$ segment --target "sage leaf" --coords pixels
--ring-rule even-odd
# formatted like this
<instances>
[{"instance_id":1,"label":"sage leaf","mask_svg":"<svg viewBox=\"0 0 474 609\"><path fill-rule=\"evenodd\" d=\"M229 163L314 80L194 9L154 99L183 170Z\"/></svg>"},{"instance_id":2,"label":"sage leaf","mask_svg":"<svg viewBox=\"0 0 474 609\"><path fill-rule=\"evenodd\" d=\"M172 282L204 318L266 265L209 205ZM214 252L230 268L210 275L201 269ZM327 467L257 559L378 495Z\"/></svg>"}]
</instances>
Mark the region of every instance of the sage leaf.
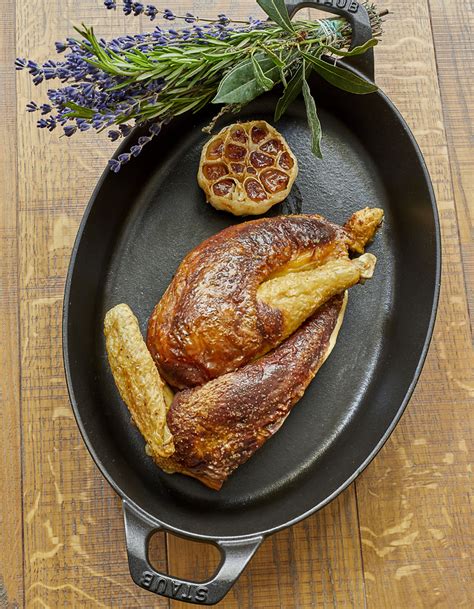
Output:
<instances>
[{"instance_id":1,"label":"sage leaf","mask_svg":"<svg viewBox=\"0 0 474 609\"><path fill-rule=\"evenodd\" d=\"M259 95L265 92L265 88L263 88L256 78L252 61L249 58L240 63L224 76L219 85L216 96L212 99L212 103L237 104L244 104L249 102ZM274 64L272 60L260 54L255 54L264 77L269 79L274 83L278 82L279 78L279 68Z\"/></svg>"},{"instance_id":2,"label":"sage leaf","mask_svg":"<svg viewBox=\"0 0 474 609\"><path fill-rule=\"evenodd\" d=\"M375 46L378 42L377 38L372 38L362 45L355 47L351 50L344 51L346 50L339 49L330 45L324 45L324 48L333 54L344 57L350 57L362 54L366 52L369 49Z\"/></svg>"},{"instance_id":3,"label":"sage leaf","mask_svg":"<svg viewBox=\"0 0 474 609\"><path fill-rule=\"evenodd\" d=\"M295 73L288 83L284 90L283 94L278 101L275 109L274 118L276 123L286 111L287 109L300 93L302 88L303 78L303 70L305 70L305 76L308 76L312 68L303 62L300 67Z\"/></svg>"},{"instance_id":4,"label":"sage leaf","mask_svg":"<svg viewBox=\"0 0 474 609\"><path fill-rule=\"evenodd\" d=\"M254 73L256 80L260 87L262 87L265 91L269 91L273 87L274 83L271 79L266 76L265 75L256 56L252 55L251 57L252 65Z\"/></svg>"},{"instance_id":5,"label":"sage leaf","mask_svg":"<svg viewBox=\"0 0 474 609\"><path fill-rule=\"evenodd\" d=\"M344 68L328 63L325 61L306 53L302 53L303 56L322 77L331 84L343 90L357 94L367 94L375 91L379 88L374 84L366 80Z\"/></svg>"},{"instance_id":6,"label":"sage leaf","mask_svg":"<svg viewBox=\"0 0 474 609\"><path fill-rule=\"evenodd\" d=\"M290 19L288 13L284 0L257 0L258 5L262 8L269 18L282 28L291 33L295 31Z\"/></svg>"},{"instance_id":7,"label":"sage leaf","mask_svg":"<svg viewBox=\"0 0 474 609\"><path fill-rule=\"evenodd\" d=\"M321 138L322 134L320 122L317 113L316 105L308 84L305 78L303 76L302 83L302 88L306 109L308 123L311 133L311 138L312 142L311 147L313 154L322 160L321 143Z\"/></svg>"}]
</instances>

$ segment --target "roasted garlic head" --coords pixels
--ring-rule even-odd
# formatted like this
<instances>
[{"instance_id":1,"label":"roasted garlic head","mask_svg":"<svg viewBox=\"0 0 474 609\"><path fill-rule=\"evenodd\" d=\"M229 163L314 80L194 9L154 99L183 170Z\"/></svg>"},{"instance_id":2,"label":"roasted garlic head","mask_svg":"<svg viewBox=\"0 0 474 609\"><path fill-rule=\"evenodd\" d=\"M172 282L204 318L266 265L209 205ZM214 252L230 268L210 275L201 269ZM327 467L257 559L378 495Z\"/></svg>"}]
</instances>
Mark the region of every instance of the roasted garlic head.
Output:
<instances>
[{"instance_id":1,"label":"roasted garlic head","mask_svg":"<svg viewBox=\"0 0 474 609\"><path fill-rule=\"evenodd\" d=\"M263 214L274 205L284 200L290 191L298 172L297 160L286 141L280 133L264 120L233 124L224 128L207 142L202 151L198 174L198 183L205 193L208 202L217 209L228 211L238 216Z\"/></svg>"}]
</instances>

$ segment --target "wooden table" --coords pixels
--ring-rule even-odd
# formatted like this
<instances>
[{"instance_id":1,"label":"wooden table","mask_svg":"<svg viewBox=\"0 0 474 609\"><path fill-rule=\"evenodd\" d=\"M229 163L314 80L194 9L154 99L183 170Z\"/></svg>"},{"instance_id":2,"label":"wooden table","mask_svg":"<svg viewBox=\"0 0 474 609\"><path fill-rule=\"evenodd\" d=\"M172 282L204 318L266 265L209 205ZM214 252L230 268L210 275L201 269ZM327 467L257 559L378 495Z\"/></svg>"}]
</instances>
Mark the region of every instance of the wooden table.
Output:
<instances>
[{"instance_id":1,"label":"wooden table","mask_svg":"<svg viewBox=\"0 0 474 609\"><path fill-rule=\"evenodd\" d=\"M472 472L468 449L472 446L474 385L471 334L474 309L474 243L472 239L474 176L472 133L474 117L472 15L467 0L380 0L379 6L394 12L386 21L383 43L376 49L377 80L408 120L427 160L437 197L443 234L443 287L434 338L425 368L409 408L386 446L357 482L320 513L266 541L222 606L226 608L305 609L322 607L384 609L444 608L474 607L470 565L470 532ZM24 112L25 103L39 95L23 72L16 76L12 65L16 55L46 60L55 42L71 33L73 24L90 23L104 36L137 29L142 20L101 9L99 0L17 0L16 5L1 0L0 25L1 108L0 231L2 347L0 351L0 608L142 608L169 607L168 601L143 591L130 582L126 557L120 501L95 467L82 442L68 402L61 356L61 310L65 275L75 234L85 206L114 146L87 133L69 140L34 128L34 118ZM209 573L215 560L214 550L177 539L156 536L152 549L157 564L177 575L201 577ZM244 16L258 13L252 0L201 0L178 1L172 8L211 14L223 11Z\"/></svg>"}]
</instances>

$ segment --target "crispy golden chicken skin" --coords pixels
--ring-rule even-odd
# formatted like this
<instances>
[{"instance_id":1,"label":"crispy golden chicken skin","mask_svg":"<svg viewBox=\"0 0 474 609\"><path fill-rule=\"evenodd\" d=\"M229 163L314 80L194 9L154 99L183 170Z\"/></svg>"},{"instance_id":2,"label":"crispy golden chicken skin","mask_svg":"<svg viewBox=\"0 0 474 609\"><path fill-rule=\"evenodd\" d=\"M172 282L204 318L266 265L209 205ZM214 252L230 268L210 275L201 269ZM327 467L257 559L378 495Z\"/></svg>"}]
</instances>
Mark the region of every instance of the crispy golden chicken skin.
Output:
<instances>
[{"instance_id":1,"label":"crispy golden chicken skin","mask_svg":"<svg viewBox=\"0 0 474 609\"><path fill-rule=\"evenodd\" d=\"M169 459L158 459L158 463L171 471L181 472L196 478L209 487L218 490L233 471L252 456L280 427L332 350L343 318L346 300L343 294L335 296L319 309L304 325L272 352L240 369L217 378L202 386L180 392L175 397L167 416L167 423L174 440L175 452Z\"/></svg>"},{"instance_id":2,"label":"crispy golden chicken skin","mask_svg":"<svg viewBox=\"0 0 474 609\"><path fill-rule=\"evenodd\" d=\"M232 226L209 238L189 253L179 267L170 285L151 315L148 326L147 345L164 379L176 388L194 387L234 370L260 357L280 344L320 306L334 295L371 276L376 259L369 253L353 260L349 258L349 250L361 251L382 220L383 210L367 208L356 213L343 228L317 215L284 216L261 219Z\"/></svg>"},{"instance_id":3,"label":"crispy golden chicken skin","mask_svg":"<svg viewBox=\"0 0 474 609\"><path fill-rule=\"evenodd\" d=\"M148 329L148 350L141 335L137 320L127 305L118 305L107 313L104 324L108 357L117 386L147 444L146 451L166 473L179 472L197 479L210 488L218 490L233 471L243 463L277 431L333 348L344 313L348 287L372 277L376 258L369 253L350 260L349 251L361 253L382 220L382 210L366 208L354 214L342 228L317 216L299 216L265 219L234 226L207 240L185 258L164 296L153 312ZM159 370L174 387L186 388L174 395L161 378Z\"/></svg>"},{"instance_id":4,"label":"crispy golden chicken skin","mask_svg":"<svg viewBox=\"0 0 474 609\"><path fill-rule=\"evenodd\" d=\"M252 456L280 427L332 350L343 318L348 293L334 296L324 305L291 336L272 352L236 371L226 374L199 387L178 392L169 406L167 391L147 351L135 317L129 307L123 304L116 306L107 313L104 327L108 357L115 380L121 394L147 444L146 451L166 473L180 473L196 478L210 488L218 490L233 471Z\"/></svg>"}]
</instances>

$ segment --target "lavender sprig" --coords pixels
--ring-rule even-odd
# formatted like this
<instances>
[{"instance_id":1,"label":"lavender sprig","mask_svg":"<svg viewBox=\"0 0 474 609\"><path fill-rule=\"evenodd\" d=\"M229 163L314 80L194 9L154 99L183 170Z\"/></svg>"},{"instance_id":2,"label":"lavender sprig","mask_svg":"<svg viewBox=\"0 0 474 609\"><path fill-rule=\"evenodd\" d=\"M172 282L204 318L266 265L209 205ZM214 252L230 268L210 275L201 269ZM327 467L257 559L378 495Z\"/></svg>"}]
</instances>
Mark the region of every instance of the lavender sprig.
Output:
<instances>
[{"instance_id":1,"label":"lavender sprig","mask_svg":"<svg viewBox=\"0 0 474 609\"><path fill-rule=\"evenodd\" d=\"M85 26L76 29L81 38L71 37L56 43L56 51L63 56L58 60L49 60L41 64L22 58L15 60L16 69L28 71L35 85L48 81L59 81L61 85L47 90L48 102L40 104L32 101L27 104L27 112L40 112L37 127L52 130L59 126L67 137L86 130L106 131L112 142L127 136L135 125L148 125L148 133L132 145L129 151L110 161L110 169L116 172L139 153L159 132L163 124L185 112L196 112L211 102L224 104L224 108L239 108L257 95L281 82L284 86L284 94L277 107L278 116L286 109L288 92L294 89L294 80L301 71L301 67L306 61L305 75L310 69L322 70L320 57L323 52L336 56L347 53L351 35L350 25L342 18L291 22L285 18L280 24L277 11L275 22L255 20L245 22L233 21L221 14L215 19L201 19L190 13L177 17L170 9L159 10L155 6L129 0L123 0L120 5L124 13L131 15L144 14L153 20L159 15L167 22L182 18L187 26L177 29L158 25L150 32L118 37L108 41L96 37L93 29ZM330 74L322 75L337 86L358 92L368 92L376 87L357 77L348 86L342 67L322 65ZM380 19L372 5L368 7L375 36L380 35ZM105 0L106 9L113 10L119 6L115 0ZM284 0L271 0L270 13L273 6ZM264 9L269 0L257 0ZM361 47L349 53L353 54L367 50ZM375 39L363 47L375 45Z\"/></svg>"},{"instance_id":2,"label":"lavender sprig","mask_svg":"<svg viewBox=\"0 0 474 609\"><path fill-rule=\"evenodd\" d=\"M143 3L130 0L125 0L121 3L114 0L104 0L104 5L107 9L114 10L121 7L125 15L129 15L138 16L142 14L148 17L152 22L158 15L168 21L183 20L187 23L207 22L208 23L219 23L223 25L236 24L250 25L251 19L247 21L231 19L224 14L219 14L215 19L203 18L199 17L188 12L184 15L177 15L170 8L160 9L153 5L148 4L144 5Z\"/></svg>"}]
</instances>

